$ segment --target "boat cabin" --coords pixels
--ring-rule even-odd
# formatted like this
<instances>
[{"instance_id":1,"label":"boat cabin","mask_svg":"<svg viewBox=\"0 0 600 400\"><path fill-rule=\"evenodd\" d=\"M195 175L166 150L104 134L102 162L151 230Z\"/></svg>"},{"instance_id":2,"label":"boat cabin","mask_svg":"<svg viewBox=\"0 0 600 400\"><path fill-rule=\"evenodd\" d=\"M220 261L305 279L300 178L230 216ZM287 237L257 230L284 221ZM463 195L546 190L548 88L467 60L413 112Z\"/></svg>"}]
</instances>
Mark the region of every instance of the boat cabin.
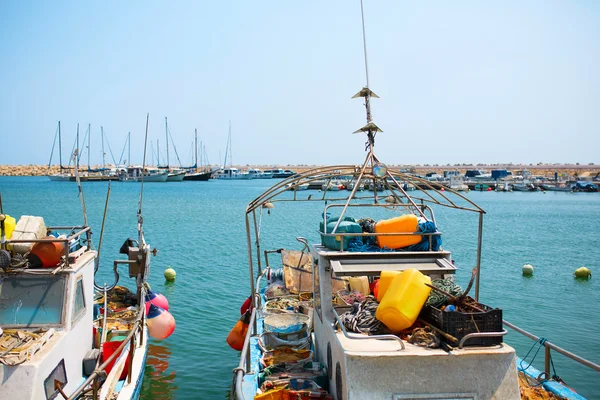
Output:
<instances>
[{"instance_id":1,"label":"boat cabin","mask_svg":"<svg viewBox=\"0 0 600 400\"><path fill-rule=\"evenodd\" d=\"M0 338L0 397L8 399L29 399L52 398L59 393L54 381L67 393L73 392L84 380L82 360L92 348L93 334L91 328L93 321L93 303L94 269L97 253L86 246L81 247L70 245L67 261L62 267L50 268L31 268L9 272L0 269L0 322L3 332ZM47 239L44 244L50 244L51 239ZM59 241L66 243L61 239L54 239L55 243Z\"/></svg>"}]
</instances>

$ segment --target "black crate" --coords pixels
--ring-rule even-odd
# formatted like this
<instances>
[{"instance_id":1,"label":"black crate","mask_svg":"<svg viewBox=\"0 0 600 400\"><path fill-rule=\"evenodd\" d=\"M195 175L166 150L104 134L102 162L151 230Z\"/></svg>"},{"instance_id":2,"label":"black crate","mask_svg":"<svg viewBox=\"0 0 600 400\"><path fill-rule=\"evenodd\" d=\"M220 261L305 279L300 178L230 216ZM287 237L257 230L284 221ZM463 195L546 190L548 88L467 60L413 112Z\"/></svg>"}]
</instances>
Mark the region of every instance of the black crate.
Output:
<instances>
[{"instance_id":1,"label":"black crate","mask_svg":"<svg viewBox=\"0 0 600 400\"><path fill-rule=\"evenodd\" d=\"M422 311L420 316L426 321L450 335L454 337L460 341L466 334L481 332L502 332L503 328L502 319L502 310L497 308L492 308L483 304L479 303L479 307L485 310L485 312L473 312L469 313L452 311L443 311L438 308L431 306L425 306ZM496 345L502 343L502 335L495 337L486 337L469 339L464 346L487 346Z\"/></svg>"}]
</instances>

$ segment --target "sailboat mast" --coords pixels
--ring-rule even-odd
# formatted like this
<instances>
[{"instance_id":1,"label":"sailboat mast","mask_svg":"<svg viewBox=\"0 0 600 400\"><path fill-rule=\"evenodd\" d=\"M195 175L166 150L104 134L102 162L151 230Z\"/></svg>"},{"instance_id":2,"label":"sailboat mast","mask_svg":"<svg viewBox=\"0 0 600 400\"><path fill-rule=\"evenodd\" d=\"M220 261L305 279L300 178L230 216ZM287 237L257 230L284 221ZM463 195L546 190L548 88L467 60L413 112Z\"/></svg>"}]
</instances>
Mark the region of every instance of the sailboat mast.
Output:
<instances>
[{"instance_id":1,"label":"sailboat mast","mask_svg":"<svg viewBox=\"0 0 600 400\"><path fill-rule=\"evenodd\" d=\"M168 135L168 130L167 117L165 117L165 132L166 142L166 146L167 162L166 167L169 168L169 147L168 142L169 144Z\"/></svg>"},{"instance_id":2,"label":"sailboat mast","mask_svg":"<svg viewBox=\"0 0 600 400\"><path fill-rule=\"evenodd\" d=\"M229 133L228 138L229 144L228 142L229 151L230 169L232 166L232 157L231 140L231 119L229 122Z\"/></svg>"},{"instance_id":3,"label":"sailboat mast","mask_svg":"<svg viewBox=\"0 0 600 400\"><path fill-rule=\"evenodd\" d=\"M81 152L79 148L79 123L77 123L76 144L77 143L76 147L77 149L77 153L75 163L76 161L76 167L79 168L79 161Z\"/></svg>"},{"instance_id":4,"label":"sailboat mast","mask_svg":"<svg viewBox=\"0 0 600 400\"><path fill-rule=\"evenodd\" d=\"M90 149L91 131L91 124L88 124L88 144L87 149L88 155L87 153L88 159L88 171L89 171L91 167L90 160Z\"/></svg>"},{"instance_id":5,"label":"sailboat mast","mask_svg":"<svg viewBox=\"0 0 600 400\"><path fill-rule=\"evenodd\" d=\"M198 155L197 136L197 129L195 129L194 141L195 155L194 160L194 164L196 171L198 168Z\"/></svg>"},{"instance_id":6,"label":"sailboat mast","mask_svg":"<svg viewBox=\"0 0 600 400\"><path fill-rule=\"evenodd\" d=\"M157 167L161 166L160 165L160 154L159 139L157 139Z\"/></svg>"},{"instance_id":7,"label":"sailboat mast","mask_svg":"<svg viewBox=\"0 0 600 400\"><path fill-rule=\"evenodd\" d=\"M61 124L59 120L58 122L58 133L59 151L59 156L60 172L62 173L63 168L62 163L62 154L61 135Z\"/></svg>"},{"instance_id":8,"label":"sailboat mast","mask_svg":"<svg viewBox=\"0 0 600 400\"><path fill-rule=\"evenodd\" d=\"M128 165L131 165L131 155L130 138L130 132L128 132L128 139L127 137L128 145Z\"/></svg>"},{"instance_id":9,"label":"sailboat mast","mask_svg":"<svg viewBox=\"0 0 600 400\"><path fill-rule=\"evenodd\" d=\"M101 145L102 151L102 169L106 168L105 167L105 156L104 141L104 137L103 128L101 125L101 133L102 147Z\"/></svg>"}]
</instances>

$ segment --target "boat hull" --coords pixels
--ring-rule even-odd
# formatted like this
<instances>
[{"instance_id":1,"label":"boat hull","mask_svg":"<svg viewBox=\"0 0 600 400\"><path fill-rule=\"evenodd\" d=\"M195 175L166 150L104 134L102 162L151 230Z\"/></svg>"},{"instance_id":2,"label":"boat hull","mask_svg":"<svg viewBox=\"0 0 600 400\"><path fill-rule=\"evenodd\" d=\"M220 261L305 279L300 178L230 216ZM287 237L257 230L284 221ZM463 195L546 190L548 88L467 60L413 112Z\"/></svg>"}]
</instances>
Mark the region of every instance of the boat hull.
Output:
<instances>
[{"instance_id":1,"label":"boat hull","mask_svg":"<svg viewBox=\"0 0 600 400\"><path fill-rule=\"evenodd\" d=\"M184 176L183 180L186 181L207 181L211 178L212 172L200 172L196 173L189 173Z\"/></svg>"}]
</instances>

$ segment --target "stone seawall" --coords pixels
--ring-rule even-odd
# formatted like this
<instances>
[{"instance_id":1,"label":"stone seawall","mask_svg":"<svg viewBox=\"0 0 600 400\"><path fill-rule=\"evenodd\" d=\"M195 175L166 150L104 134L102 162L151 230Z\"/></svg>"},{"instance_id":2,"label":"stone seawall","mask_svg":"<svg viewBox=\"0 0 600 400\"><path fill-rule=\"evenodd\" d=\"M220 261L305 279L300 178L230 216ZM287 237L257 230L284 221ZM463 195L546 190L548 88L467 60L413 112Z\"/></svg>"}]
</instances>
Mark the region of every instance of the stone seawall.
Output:
<instances>
[{"instance_id":1,"label":"stone seawall","mask_svg":"<svg viewBox=\"0 0 600 400\"><path fill-rule=\"evenodd\" d=\"M514 171L528 169L532 174L544 176L551 178L556 171L564 177L591 176L593 177L600 173L600 165L518 165L498 167L499 166L466 166L462 165L458 166L441 166L403 165L401 166L390 166L390 168L397 169L405 169L420 174L424 174L430 172L443 173L444 170L459 170L463 175L467 169L485 169L489 171L493 169L506 169ZM60 169L58 165L53 165L49 169L47 165L0 165L0 176L45 176L49 174L55 174L59 173ZM253 166L248 165L242 166L234 166L242 170L249 168L269 169L274 168L290 169L299 172L317 167L308 165L290 166L292 165L280 166L259 165ZM87 169L87 165L82 165L79 170L84 171ZM100 168L100 166L93 166L92 168Z\"/></svg>"}]
</instances>

